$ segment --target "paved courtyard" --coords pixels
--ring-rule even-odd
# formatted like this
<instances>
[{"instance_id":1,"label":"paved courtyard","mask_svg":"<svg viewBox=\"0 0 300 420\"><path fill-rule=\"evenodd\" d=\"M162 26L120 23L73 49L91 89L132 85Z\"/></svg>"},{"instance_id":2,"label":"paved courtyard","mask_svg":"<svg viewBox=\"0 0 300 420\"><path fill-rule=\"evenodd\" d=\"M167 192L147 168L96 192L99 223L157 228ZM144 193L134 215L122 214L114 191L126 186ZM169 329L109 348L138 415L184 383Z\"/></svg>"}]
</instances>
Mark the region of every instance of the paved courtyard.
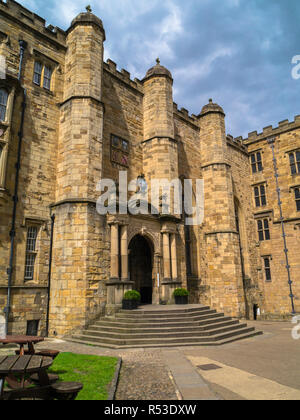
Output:
<instances>
[{"instance_id":1,"label":"paved courtyard","mask_svg":"<svg viewBox=\"0 0 300 420\"><path fill-rule=\"evenodd\" d=\"M275 399L286 400L291 399L300 400L300 340L293 340L291 333L294 326L289 322L260 322L254 323L248 322L264 332L264 335L219 347L183 347L163 349L113 350L89 346L58 340L48 340L38 345L38 348L53 348L63 351L86 354L121 356L123 360L121 374L116 396L116 400L172 400L185 399L204 400L208 399L243 400ZM0 354L7 353L7 349L0 348Z\"/></svg>"}]
</instances>

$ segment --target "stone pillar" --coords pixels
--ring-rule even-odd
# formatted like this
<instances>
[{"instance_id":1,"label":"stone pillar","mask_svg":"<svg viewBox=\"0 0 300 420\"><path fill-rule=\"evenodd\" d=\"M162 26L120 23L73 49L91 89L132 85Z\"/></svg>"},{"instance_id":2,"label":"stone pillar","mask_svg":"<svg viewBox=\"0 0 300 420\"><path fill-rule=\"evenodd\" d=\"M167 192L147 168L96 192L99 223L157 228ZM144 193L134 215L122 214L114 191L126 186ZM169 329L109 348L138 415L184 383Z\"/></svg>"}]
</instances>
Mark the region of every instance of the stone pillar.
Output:
<instances>
[{"instance_id":1,"label":"stone pillar","mask_svg":"<svg viewBox=\"0 0 300 420\"><path fill-rule=\"evenodd\" d=\"M115 279L113 280L119 279L119 225L117 224L112 224L111 227L111 279Z\"/></svg>"},{"instance_id":2,"label":"stone pillar","mask_svg":"<svg viewBox=\"0 0 300 420\"><path fill-rule=\"evenodd\" d=\"M112 316L122 308L122 302L124 295L128 290L132 290L134 283L128 280L128 220L120 219L113 216L108 216L107 222L111 227L111 276L110 280L106 282L107 290L107 302L105 310L106 315ZM120 234L119 236L119 228L121 225ZM121 261L121 267L119 266Z\"/></svg>"},{"instance_id":3,"label":"stone pillar","mask_svg":"<svg viewBox=\"0 0 300 420\"><path fill-rule=\"evenodd\" d=\"M172 279L173 281L177 281L178 277L177 262L177 254L176 239L176 235L177 234L173 233L170 235L171 243L171 257L172 275Z\"/></svg>"},{"instance_id":4,"label":"stone pillar","mask_svg":"<svg viewBox=\"0 0 300 420\"><path fill-rule=\"evenodd\" d=\"M170 250L170 236L169 232L163 232L163 258L164 276L164 280L171 280L171 269Z\"/></svg>"},{"instance_id":5,"label":"stone pillar","mask_svg":"<svg viewBox=\"0 0 300 420\"><path fill-rule=\"evenodd\" d=\"M161 232L163 236L163 255L164 277L161 284L161 292L162 300L169 304L174 304L174 297L173 293L176 288L181 287L182 282L178 280L177 260L176 239L176 226L172 223L170 224L165 224L163 227Z\"/></svg>"},{"instance_id":6,"label":"stone pillar","mask_svg":"<svg viewBox=\"0 0 300 420\"><path fill-rule=\"evenodd\" d=\"M122 281L127 281L128 279L128 227L127 225L123 225L122 227L121 225L121 277Z\"/></svg>"}]
</instances>

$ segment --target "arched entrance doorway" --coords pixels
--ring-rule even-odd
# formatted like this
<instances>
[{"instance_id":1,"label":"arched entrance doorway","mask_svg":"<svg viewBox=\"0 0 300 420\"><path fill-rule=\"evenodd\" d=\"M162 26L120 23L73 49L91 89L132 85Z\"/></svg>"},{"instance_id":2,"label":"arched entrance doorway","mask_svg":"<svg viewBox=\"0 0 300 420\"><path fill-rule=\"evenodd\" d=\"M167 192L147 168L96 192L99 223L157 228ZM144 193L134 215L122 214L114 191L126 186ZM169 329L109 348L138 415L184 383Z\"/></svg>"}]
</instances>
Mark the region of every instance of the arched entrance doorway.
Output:
<instances>
[{"instance_id":1,"label":"arched entrance doorway","mask_svg":"<svg viewBox=\"0 0 300 420\"><path fill-rule=\"evenodd\" d=\"M141 293L141 304L152 304L153 284L152 278L153 264L153 246L151 241L140 235L136 235L130 242L129 247L129 265L130 279L134 284L134 288Z\"/></svg>"}]
</instances>

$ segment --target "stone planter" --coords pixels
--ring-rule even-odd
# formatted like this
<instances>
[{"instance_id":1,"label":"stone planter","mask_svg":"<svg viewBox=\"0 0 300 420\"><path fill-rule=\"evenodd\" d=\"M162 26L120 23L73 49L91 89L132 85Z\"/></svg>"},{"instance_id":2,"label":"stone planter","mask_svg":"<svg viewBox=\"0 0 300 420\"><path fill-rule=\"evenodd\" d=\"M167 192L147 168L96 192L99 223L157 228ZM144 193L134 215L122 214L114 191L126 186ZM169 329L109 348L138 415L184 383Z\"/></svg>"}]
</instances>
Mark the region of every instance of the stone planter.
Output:
<instances>
[{"instance_id":1,"label":"stone planter","mask_svg":"<svg viewBox=\"0 0 300 420\"><path fill-rule=\"evenodd\" d=\"M123 299L122 304L122 309L125 310L134 310L138 308L139 304L140 303L136 300L127 300Z\"/></svg>"},{"instance_id":2,"label":"stone planter","mask_svg":"<svg viewBox=\"0 0 300 420\"><path fill-rule=\"evenodd\" d=\"M178 305L187 305L188 303L188 296L175 296L175 304Z\"/></svg>"}]
</instances>

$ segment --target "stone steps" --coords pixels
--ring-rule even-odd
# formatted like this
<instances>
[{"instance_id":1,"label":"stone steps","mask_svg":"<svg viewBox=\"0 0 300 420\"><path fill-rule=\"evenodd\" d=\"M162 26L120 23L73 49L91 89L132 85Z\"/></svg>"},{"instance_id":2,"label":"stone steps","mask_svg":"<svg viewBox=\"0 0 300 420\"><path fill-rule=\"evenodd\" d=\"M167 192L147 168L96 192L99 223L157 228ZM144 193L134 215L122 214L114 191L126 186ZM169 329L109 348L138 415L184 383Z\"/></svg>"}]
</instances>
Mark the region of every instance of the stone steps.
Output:
<instances>
[{"instance_id":1,"label":"stone steps","mask_svg":"<svg viewBox=\"0 0 300 420\"><path fill-rule=\"evenodd\" d=\"M109 317L104 318L97 321L87 329L79 334L74 335L68 340L74 342L102 347L119 349L126 348L139 348L192 346L219 345L255 336L261 333L235 319L219 314L215 311L203 306L195 307L194 305L191 307L187 306L169 310L165 307L162 311L159 306L155 309L130 311L120 311L115 318Z\"/></svg>"},{"instance_id":2,"label":"stone steps","mask_svg":"<svg viewBox=\"0 0 300 420\"><path fill-rule=\"evenodd\" d=\"M239 320L234 320L224 321L221 319L213 322L201 325L196 325L193 323L186 324L183 326L176 325L171 327L169 326L165 327L157 326L152 326L148 324L141 324L142 326L139 325L130 327L126 326L126 324L116 326L108 325L104 325L100 326L96 325L91 326L87 331L99 332L103 332L108 331L122 334L123 333L146 333L169 332L174 332L172 333L181 332L185 332L204 331L216 329L218 327L227 327L227 326L239 324Z\"/></svg>"},{"instance_id":3,"label":"stone steps","mask_svg":"<svg viewBox=\"0 0 300 420\"><path fill-rule=\"evenodd\" d=\"M180 338L193 336L194 337L205 337L215 335L219 333L224 333L247 327L247 324L238 324L234 326L222 327L204 331L200 331L196 329L192 331L179 332L171 331L169 332L158 330L154 332L150 332L146 330L139 332L122 332L122 333L114 331L103 331L100 333L102 338L108 337L123 340L133 340L137 339L166 338L172 338L176 337ZM91 329L82 332L82 336L99 337L99 331L95 331Z\"/></svg>"},{"instance_id":4,"label":"stone steps","mask_svg":"<svg viewBox=\"0 0 300 420\"><path fill-rule=\"evenodd\" d=\"M153 321L150 320L142 322L126 322L126 320L118 321L114 318L105 318L101 321L97 321L93 326L101 327L108 326L113 327L118 326L122 328L150 328L148 327L159 328L186 327L207 325L232 320L232 318L222 316L222 314L217 314L207 317L205 317L201 320L187 320L184 322L174 320L170 321L162 322L164 321L158 322L157 320Z\"/></svg>"}]
</instances>

